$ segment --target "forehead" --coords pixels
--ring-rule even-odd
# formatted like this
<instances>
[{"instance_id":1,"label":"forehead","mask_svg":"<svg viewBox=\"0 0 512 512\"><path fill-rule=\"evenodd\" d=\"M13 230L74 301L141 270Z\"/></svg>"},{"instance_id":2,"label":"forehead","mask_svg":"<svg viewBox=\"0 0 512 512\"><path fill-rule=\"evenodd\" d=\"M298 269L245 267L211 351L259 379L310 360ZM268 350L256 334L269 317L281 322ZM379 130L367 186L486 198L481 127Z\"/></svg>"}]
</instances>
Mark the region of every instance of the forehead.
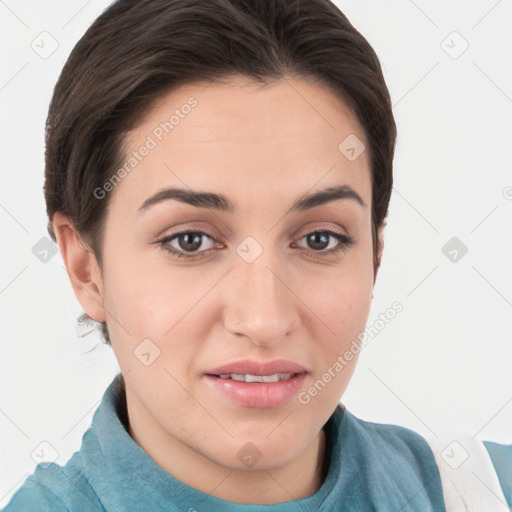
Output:
<instances>
[{"instance_id":1,"label":"forehead","mask_svg":"<svg viewBox=\"0 0 512 512\"><path fill-rule=\"evenodd\" d=\"M348 146L355 146L357 153L366 145L364 132L352 112L335 93L326 87L302 79L287 78L264 84L256 84L243 77L234 77L223 83L185 85L162 96L156 101L126 138L124 148L126 175L116 187L113 200L122 202L132 210L158 189L171 186L231 194L243 200L246 191L254 194L292 196L317 188L349 184L370 202L371 193L368 151L364 151L355 159L345 152Z\"/></svg>"}]
</instances>

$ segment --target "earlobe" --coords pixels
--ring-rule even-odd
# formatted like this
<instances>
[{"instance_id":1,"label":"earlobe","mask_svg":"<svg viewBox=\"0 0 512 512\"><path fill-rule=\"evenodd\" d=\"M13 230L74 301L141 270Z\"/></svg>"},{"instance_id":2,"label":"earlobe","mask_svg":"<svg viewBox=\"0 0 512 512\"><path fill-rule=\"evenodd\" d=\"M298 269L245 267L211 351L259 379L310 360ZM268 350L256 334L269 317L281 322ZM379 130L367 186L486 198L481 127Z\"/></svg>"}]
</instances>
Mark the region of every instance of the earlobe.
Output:
<instances>
[{"instance_id":1,"label":"earlobe","mask_svg":"<svg viewBox=\"0 0 512 512\"><path fill-rule=\"evenodd\" d=\"M103 285L100 270L94 252L87 247L71 220L62 213L58 212L53 215L52 226L60 252L76 297L86 314L97 322L106 322L106 317L103 306Z\"/></svg>"}]
</instances>

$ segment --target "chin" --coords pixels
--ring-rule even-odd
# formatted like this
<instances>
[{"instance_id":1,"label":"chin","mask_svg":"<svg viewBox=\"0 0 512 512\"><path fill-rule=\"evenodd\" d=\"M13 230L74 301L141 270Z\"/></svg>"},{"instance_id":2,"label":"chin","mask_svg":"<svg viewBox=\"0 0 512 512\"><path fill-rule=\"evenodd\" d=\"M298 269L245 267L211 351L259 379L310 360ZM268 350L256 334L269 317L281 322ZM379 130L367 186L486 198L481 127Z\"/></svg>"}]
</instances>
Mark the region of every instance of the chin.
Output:
<instances>
[{"instance_id":1,"label":"chin","mask_svg":"<svg viewBox=\"0 0 512 512\"><path fill-rule=\"evenodd\" d=\"M224 466L239 470L269 470L281 467L292 462L308 445L307 439L302 440L292 433L283 430L280 436L275 435L275 430L267 438L265 434L240 436L233 432L234 437L225 443L224 446L217 444L217 450L208 457Z\"/></svg>"}]
</instances>

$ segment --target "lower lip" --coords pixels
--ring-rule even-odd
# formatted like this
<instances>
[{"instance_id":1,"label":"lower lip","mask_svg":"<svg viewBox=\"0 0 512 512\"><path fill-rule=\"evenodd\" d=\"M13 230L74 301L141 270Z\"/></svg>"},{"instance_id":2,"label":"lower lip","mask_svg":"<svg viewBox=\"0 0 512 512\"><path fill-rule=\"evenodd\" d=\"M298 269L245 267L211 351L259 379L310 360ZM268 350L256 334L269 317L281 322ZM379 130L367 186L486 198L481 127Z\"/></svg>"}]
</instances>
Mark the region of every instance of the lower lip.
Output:
<instances>
[{"instance_id":1,"label":"lower lip","mask_svg":"<svg viewBox=\"0 0 512 512\"><path fill-rule=\"evenodd\" d=\"M268 408L280 406L286 402L300 390L307 373L300 373L292 376L291 378L273 383L249 383L228 379L224 379L210 375L205 375L206 380L215 388L223 393L236 403L243 406L255 408Z\"/></svg>"}]
</instances>

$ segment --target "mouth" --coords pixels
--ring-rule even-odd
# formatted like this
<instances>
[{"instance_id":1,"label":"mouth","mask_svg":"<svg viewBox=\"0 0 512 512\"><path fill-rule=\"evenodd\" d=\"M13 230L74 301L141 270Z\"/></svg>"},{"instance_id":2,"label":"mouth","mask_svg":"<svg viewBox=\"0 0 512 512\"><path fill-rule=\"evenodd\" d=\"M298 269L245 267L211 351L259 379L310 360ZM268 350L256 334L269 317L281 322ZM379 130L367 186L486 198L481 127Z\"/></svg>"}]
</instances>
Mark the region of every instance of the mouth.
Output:
<instances>
[{"instance_id":1,"label":"mouth","mask_svg":"<svg viewBox=\"0 0 512 512\"><path fill-rule=\"evenodd\" d=\"M229 363L210 370L204 374L205 380L222 400L228 399L230 403L240 406L254 408L265 408L278 407L287 403L299 392L305 379L310 372L303 366L292 361L280 359L271 361L243 360Z\"/></svg>"}]
</instances>

